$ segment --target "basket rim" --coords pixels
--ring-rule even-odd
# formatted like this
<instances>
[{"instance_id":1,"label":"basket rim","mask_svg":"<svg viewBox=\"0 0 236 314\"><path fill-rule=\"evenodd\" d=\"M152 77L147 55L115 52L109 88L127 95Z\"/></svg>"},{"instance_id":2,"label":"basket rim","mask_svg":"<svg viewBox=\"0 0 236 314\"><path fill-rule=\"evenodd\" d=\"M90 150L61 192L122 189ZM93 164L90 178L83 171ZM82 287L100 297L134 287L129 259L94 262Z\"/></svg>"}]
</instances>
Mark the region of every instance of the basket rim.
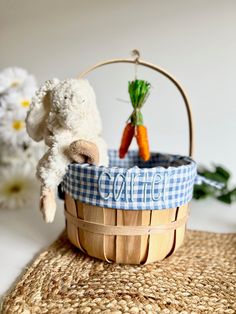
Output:
<instances>
[{"instance_id":1,"label":"basket rim","mask_svg":"<svg viewBox=\"0 0 236 314\"><path fill-rule=\"evenodd\" d=\"M153 172L154 169L160 170L162 172L170 171L178 169L181 167L189 168L194 167L197 165L196 161L191 158L191 157L184 155L166 153L152 152L151 151L151 156L161 156L165 157L170 156L174 158L173 162L175 160L181 159L186 162L185 164L174 166L165 167L160 165L151 167L146 167L146 168L135 165L129 168L116 166L92 165L88 163L72 163L74 168L75 167L81 169L88 168L97 171L118 171L116 170L123 172L131 171L134 169L138 169L142 172ZM131 157L138 156L138 151L136 150L129 150L126 157L124 160L127 158ZM117 156L119 159L118 154L118 150L114 149L108 149L109 154L113 153L111 154L117 153Z\"/></svg>"},{"instance_id":2,"label":"basket rim","mask_svg":"<svg viewBox=\"0 0 236 314\"><path fill-rule=\"evenodd\" d=\"M100 167L87 164L69 164L67 173L64 177L62 187L63 191L70 194L72 198L80 200L82 202L103 207L132 210L146 210L170 208L177 207L189 202L192 197L192 192L197 173L197 167L196 162L189 157L178 155L154 153L156 157L159 155L160 159L154 158L149 165L153 165L159 161L163 166L148 168L140 168L137 166L130 168L108 167L100 166ZM136 163L141 166L140 159L136 151L130 151L130 161L127 157L127 166L130 166L129 161ZM113 159L114 165L119 165L118 154L117 150L110 150L110 158ZM181 158L185 164L177 166L165 168L168 164Z\"/></svg>"},{"instance_id":3,"label":"basket rim","mask_svg":"<svg viewBox=\"0 0 236 314\"><path fill-rule=\"evenodd\" d=\"M197 164L191 157L172 154L151 153L157 156L162 155L159 161L164 163L164 166L158 166L146 168L141 168L137 166L129 168L97 166L86 164L70 164L61 184L61 191L70 195L73 199L78 200L84 203L101 207L125 210L157 210L178 207L188 203L192 198L194 184L200 184L203 182L211 185L217 188L222 188L217 186L205 178L199 177L197 173ZM179 159L184 160L186 164L176 164L175 166L165 167L165 157L171 157L167 162L172 162ZM118 155L116 150L110 150L109 152L114 154L113 158L115 163ZM131 151L130 153L133 157L137 157L137 151ZM132 162L139 162L140 158L132 158Z\"/></svg>"}]
</instances>

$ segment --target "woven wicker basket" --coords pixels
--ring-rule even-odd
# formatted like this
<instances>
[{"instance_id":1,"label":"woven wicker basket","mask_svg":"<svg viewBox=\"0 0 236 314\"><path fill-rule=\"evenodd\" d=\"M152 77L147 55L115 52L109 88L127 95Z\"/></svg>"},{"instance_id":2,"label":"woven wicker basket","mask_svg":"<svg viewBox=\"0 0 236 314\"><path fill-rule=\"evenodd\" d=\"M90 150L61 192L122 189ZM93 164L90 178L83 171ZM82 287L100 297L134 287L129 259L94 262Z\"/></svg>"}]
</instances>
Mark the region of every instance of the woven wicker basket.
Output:
<instances>
[{"instance_id":1,"label":"woven wicker basket","mask_svg":"<svg viewBox=\"0 0 236 314\"><path fill-rule=\"evenodd\" d=\"M188 202L172 208L156 210L135 210L112 208L105 206L97 206L88 202L82 202L81 200L72 198L71 194L65 192L65 212L68 237L72 243L82 251L91 256L111 262L130 264L137 264L148 263L162 260L171 255L180 247L184 240L185 231L188 214ZM103 62L96 65L80 75L80 79L96 68L109 64L116 63L129 63L138 64L152 69L160 73L169 79L177 88L182 96L187 110L189 126L189 156L192 156L193 140L192 119L190 106L185 93L177 81L168 73L152 64L142 61L138 56L134 59L116 59Z\"/></svg>"}]
</instances>

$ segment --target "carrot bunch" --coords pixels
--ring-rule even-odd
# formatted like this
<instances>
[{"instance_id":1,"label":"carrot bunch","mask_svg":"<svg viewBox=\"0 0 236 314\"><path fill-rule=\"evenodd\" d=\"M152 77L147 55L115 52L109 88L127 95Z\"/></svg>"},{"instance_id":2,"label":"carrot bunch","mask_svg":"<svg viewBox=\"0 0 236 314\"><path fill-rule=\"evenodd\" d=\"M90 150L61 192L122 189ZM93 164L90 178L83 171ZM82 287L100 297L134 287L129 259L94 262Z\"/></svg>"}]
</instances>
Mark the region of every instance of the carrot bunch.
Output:
<instances>
[{"instance_id":1,"label":"carrot bunch","mask_svg":"<svg viewBox=\"0 0 236 314\"><path fill-rule=\"evenodd\" d=\"M124 158L134 137L135 137L139 148L139 155L144 161L148 161L150 157L149 145L148 140L147 130L143 123L143 116L140 110L143 106L149 94L150 87L150 83L143 80L137 80L129 82L128 90L133 108L133 111L128 120L125 128L123 132L119 153L120 158Z\"/></svg>"}]
</instances>

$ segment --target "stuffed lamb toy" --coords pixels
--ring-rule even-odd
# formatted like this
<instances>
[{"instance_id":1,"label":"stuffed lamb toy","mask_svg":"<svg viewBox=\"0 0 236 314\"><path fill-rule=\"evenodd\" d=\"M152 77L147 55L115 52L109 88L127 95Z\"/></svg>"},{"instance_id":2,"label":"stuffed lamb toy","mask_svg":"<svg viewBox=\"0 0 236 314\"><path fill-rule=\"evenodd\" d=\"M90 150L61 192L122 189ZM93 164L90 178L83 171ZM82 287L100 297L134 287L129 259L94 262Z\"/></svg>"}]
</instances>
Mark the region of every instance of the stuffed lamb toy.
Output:
<instances>
[{"instance_id":1,"label":"stuffed lamb toy","mask_svg":"<svg viewBox=\"0 0 236 314\"><path fill-rule=\"evenodd\" d=\"M70 79L62 81L54 79L45 82L36 93L36 95L33 99L28 113L26 119L26 125L27 131L30 137L37 142L43 140L49 148L38 164L36 174L41 183L40 209L46 222L52 222L54 218L56 209L55 193L58 185L62 180L66 172L68 164L72 162L76 162L81 163L86 162L98 165L108 165L108 159L106 143L101 136L102 127L99 112L97 108L95 94L91 86L87 80Z\"/></svg>"}]
</instances>

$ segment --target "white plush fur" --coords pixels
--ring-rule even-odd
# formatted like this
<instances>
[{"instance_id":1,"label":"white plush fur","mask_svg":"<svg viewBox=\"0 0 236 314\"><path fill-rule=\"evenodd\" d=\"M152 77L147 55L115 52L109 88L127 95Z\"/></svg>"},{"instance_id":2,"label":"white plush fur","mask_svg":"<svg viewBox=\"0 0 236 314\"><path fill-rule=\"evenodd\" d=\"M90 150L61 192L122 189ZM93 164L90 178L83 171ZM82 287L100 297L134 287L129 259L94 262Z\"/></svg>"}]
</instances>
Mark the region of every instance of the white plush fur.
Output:
<instances>
[{"instance_id":1,"label":"white plush fur","mask_svg":"<svg viewBox=\"0 0 236 314\"><path fill-rule=\"evenodd\" d=\"M97 108L95 94L91 86L87 80L70 79L62 81L56 79L45 82L40 88L33 99L26 120L27 131L32 138L36 141L44 140L49 149L39 162L37 169L37 176L41 182L42 186L42 194L48 190L55 190L57 186L62 180L66 172L67 167L71 160L67 153L68 148L71 143L80 139L89 141L97 145L99 153L99 165L108 165L108 159L106 143L101 136L102 127L100 116ZM56 210L54 209L45 213L46 219L52 221L55 215L51 212Z\"/></svg>"}]
</instances>

